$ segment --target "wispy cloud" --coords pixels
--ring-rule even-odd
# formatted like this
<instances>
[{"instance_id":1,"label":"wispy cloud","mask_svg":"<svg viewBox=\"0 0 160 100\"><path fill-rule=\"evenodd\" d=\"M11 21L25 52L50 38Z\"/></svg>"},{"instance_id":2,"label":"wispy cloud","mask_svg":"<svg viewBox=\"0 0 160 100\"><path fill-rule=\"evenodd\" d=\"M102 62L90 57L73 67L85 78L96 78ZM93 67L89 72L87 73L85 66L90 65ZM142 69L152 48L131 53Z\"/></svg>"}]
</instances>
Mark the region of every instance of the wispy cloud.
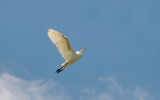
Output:
<instances>
[{"instance_id":1,"label":"wispy cloud","mask_svg":"<svg viewBox=\"0 0 160 100\"><path fill-rule=\"evenodd\" d=\"M69 97L65 91L65 89L61 86L55 82L51 81L40 80L36 81L30 81L21 79L11 75L7 73L4 73L0 75L0 99L3 100L70 100Z\"/></svg>"},{"instance_id":2,"label":"wispy cloud","mask_svg":"<svg viewBox=\"0 0 160 100\"><path fill-rule=\"evenodd\" d=\"M26 80L19 78L7 73L4 73L0 75L0 99L5 100L13 100L73 100L73 94L67 92L66 88L63 86L53 81L43 80L31 80L33 81ZM142 88L140 87L135 87L133 90L125 88L118 83L113 77L99 77L98 79L103 85L104 83L103 93L102 91L98 91L99 89L99 87L89 88L77 88L80 92L77 98L77 100L153 100L151 95Z\"/></svg>"},{"instance_id":3,"label":"wispy cloud","mask_svg":"<svg viewBox=\"0 0 160 100\"><path fill-rule=\"evenodd\" d=\"M88 96L87 97L83 97L83 99L81 100L153 100L153 97L150 95L152 94L150 94L141 87L138 87L138 86L133 89L133 90L122 87L113 77L99 77L98 79L99 81L104 83L105 84L104 89L104 91L102 92L98 92L94 91L94 95L90 95L92 93L93 94L93 90L91 89L87 89ZM85 92L84 90L81 92ZM88 93L89 91L90 93Z\"/></svg>"}]
</instances>

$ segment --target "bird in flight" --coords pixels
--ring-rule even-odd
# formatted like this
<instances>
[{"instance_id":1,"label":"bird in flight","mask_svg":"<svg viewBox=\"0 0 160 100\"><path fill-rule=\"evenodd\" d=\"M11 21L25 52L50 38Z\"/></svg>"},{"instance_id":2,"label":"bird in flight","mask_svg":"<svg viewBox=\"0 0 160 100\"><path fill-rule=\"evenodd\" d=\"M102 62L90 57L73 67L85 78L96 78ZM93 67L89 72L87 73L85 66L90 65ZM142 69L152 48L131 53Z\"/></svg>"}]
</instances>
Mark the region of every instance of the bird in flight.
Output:
<instances>
[{"instance_id":1,"label":"bird in flight","mask_svg":"<svg viewBox=\"0 0 160 100\"><path fill-rule=\"evenodd\" d=\"M63 70L69 65L70 65L74 63L78 60L83 56L83 52L85 51L86 47L84 48L80 51L75 52L73 48L71 46L68 39L66 38L68 37L66 37L57 31L53 30L54 29L49 29L48 31L48 35L51 41L55 44L62 56L65 60L65 61L62 65L62 67L56 70L56 72L57 74Z\"/></svg>"}]
</instances>

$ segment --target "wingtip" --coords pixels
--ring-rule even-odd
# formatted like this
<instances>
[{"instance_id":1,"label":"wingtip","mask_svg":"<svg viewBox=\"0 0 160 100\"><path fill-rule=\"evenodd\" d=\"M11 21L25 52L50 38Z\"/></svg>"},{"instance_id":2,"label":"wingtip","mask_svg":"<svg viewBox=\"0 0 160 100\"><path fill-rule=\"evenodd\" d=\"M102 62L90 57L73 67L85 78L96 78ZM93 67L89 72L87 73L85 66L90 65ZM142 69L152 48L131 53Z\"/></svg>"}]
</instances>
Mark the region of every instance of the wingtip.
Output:
<instances>
[{"instance_id":1,"label":"wingtip","mask_svg":"<svg viewBox=\"0 0 160 100\"><path fill-rule=\"evenodd\" d=\"M56 30L52 29L48 29L48 34L55 32L58 32Z\"/></svg>"},{"instance_id":2,"label":"wingtip","mask_svg":"<svg viewBox=\"0 0 160 100\"><path fill-rule=\"evenodd\" d=\"M53 31L55 30L52 29L48 29L48 32Z\"/></svg>"}]
</instances>

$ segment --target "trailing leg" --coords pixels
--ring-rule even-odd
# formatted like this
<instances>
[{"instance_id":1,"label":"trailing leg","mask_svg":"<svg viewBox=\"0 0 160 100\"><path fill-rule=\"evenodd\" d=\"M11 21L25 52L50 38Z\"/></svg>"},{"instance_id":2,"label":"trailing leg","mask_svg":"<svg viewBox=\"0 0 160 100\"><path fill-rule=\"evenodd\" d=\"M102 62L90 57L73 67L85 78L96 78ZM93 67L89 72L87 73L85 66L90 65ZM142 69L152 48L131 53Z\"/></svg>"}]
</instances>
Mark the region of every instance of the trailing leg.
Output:
<instances>
[{"instance_id":1,"label":"trailing leg","mask_svg":"<svg viewBox=\"0 0 160 100\"><path fill-rule=\"evenodd\" d=\"M67 67L67 65L66 67L67 63L63 63L65 64L62 64L62 67L56 70L56 72L57 74Z\"/></svg>"},{"instance_id":2,"label":"trailing leg","mask_svg":"<svg viewBox=\"0 0 160 100\"><path fill-rule=\"evenodd\" d=\"M57 74L63 70L65 68L62 67L56 70L56 72Z\"/></svg>"}]
</instances>

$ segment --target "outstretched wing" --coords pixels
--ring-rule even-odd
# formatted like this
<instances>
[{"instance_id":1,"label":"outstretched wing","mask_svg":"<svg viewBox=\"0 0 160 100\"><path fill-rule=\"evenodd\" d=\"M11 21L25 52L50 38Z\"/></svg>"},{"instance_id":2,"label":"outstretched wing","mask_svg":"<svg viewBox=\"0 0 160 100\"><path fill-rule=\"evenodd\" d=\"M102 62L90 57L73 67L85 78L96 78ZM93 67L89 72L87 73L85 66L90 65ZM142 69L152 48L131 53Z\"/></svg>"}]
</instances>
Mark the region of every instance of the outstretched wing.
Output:
<instances>
[{"instance_id":1,"label":"outstretched wing","mask_svg":"<svg viewBox=\"0 0 160 100\"><path fill-rule=\"evenodd\" d=\"M64 59L65 57L65 61L66 60L72 56L74 53L75 55L75 52L71 46L68 39L66 38L68 37L66 37L60 33L52 29L49 29L48 31L48 35L50 39L56 46L61 54Z\"/></svg>"}]
</instances>

